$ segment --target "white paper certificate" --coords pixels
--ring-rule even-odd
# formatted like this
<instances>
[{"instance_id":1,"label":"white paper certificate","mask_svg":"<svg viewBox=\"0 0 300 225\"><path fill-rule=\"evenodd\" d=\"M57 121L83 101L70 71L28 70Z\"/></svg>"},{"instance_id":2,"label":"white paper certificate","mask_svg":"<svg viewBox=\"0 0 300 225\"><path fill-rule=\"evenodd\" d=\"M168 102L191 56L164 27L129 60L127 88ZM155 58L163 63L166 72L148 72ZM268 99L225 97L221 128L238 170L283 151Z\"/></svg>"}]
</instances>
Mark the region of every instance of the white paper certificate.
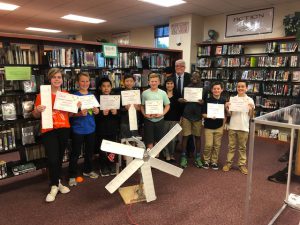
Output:
<instances>
[{"instance_id":1,"label":"white paper certificate","mask_svg":"<svg viewBox=\"0 0 300 225\"><path fill-rule=\"evenodd\" d=\"M120 95L100 95L100 109L103 110L120 109Z\"/></svg>"},{"instance_id":2,"label":"white paper certificate","mask_svg":"<svg viewBox=\"0 0 300 225\"><path fill-rule=\"evenodd\" d=\"M100 107L100 105L95 96L93 95L86 95L84 96L78 96L79 100L81 103L81 109L91 109L95 107Z\"/></svg>"},{"instance_id":3,"label":"white paper certificate","mask_svg":"<svg viewBox=\"0 0 300 225\"><path fill-rule=\"evenodd\" d=\"M135 109L134 105L131 105L128 111L129 121L130 132L132 130L138 130L137 117L136 109Z\"/></svg>"},{"instance_id":4,"label":"white paper certificate","mask_svg":"<svg viewBox=\"0 0 300 225\"><path fill-rule=\"evenodd\" d=\"M225 112L224 109L224 104L219 104L207 103L207 117L210 118L222 118L223 120Z\"/></svg>"},{"instance_id":5,"label":"white paper certificate","mask_svg":"<svg viewBox=\"0 0 300 225\"><path fill-rule=\"evenodd\" d=\"M145 103L145 108L146 110L145 109L146 114L163 114L163 100L146 100Z\"/></svg>"},{"instance_id":6,"label":"white paper certificate","mask_svg":"<svg viewBox=\"0 0 300 225\"><path fill-rule=\"evenodd\" d=\"M141 104L140 91L141 90L128 90L126 91L121 91L122 104L123 106L127 105L136 104Z\"/></svg>"},{"instance_id":7,"label":"white paper certificate","mask_svg":"<svg viewBox=\"0 0 300 225\"><path fill-rule=\"evenodd\" d=\"M41 100L41 105L46 106L45 110L41 113L42 125L42 129L46 129L53 128L52 109L52 104L51 89L51 85L42 85L40 86Z\"/></svg>"},{"instance_id":8,"label":"white paper certificate","mask_svg":"<svg viewBox=\"0 0 300 225\"><path fill-rule=\"evenodd\" d=\"M59 110L68 112L77 113L78 111L78 106L77 108L78 100L79 102L78 96L63 92L57 91L56 96L55 102L54 103L54 107L52 108Z\"/></svg>"},{"instance_id":9,"label":"white paper certificate","mask_svg":"<svg viewBox=\"0 0 300 225\"><path fill-rule=\"evenodd\" d=\"M203 88L186 87L184 89L184 99L189 102L197 102L202 99L202 96Z\"/></svg>"},{"instance_id":10,"label":"white paper certificate","mask_svg":"<svg viewBox=\"0 0 300 225\"><path fill-rule=\"evenodd\" d=\"M246 98L240 97L234 96L236 97L230 97L230 100L229 111L242 112L249 112L248 102Z\"/></svg>"}]
</instances>

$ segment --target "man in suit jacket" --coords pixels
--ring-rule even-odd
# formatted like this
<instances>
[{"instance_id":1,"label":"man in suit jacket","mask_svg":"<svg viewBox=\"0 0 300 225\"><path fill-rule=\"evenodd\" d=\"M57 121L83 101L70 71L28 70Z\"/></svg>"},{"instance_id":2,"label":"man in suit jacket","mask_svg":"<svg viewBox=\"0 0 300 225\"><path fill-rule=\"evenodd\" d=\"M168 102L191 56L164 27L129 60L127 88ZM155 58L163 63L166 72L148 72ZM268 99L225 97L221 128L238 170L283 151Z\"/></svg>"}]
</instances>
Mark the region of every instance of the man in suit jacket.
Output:
<instances>
[{"instance_id":1,"label":"man in suit jacket","mask_svg":"<svg viewBox=\"0 0 300 225\"><path fill-rule=\"evenodd\" d=\"M180 59L175 62L175 73L173 76L174 82L176 89L180 96L181 97L183 97L183 89L189 85L190 81L190 79L191 75L185 71L186 66L185 65L185 61L181 59Z\"/></svg>"}]
</instances>

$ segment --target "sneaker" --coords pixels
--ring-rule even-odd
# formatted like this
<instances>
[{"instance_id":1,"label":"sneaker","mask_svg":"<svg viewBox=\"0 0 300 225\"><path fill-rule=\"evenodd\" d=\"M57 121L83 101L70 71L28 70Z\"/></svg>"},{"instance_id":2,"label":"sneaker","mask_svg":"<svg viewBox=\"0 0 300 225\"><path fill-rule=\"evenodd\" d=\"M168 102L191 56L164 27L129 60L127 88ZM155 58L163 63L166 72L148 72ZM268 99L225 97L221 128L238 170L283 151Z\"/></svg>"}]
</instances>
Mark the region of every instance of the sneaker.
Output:
<instances>
[{"instance_id":1,"label":"sneaker","mask_svg":"<svg viewBox=\"0 0 300 225\"><path fill-rule=\"evenodd\" d=\"M110 172L105 166L104 168L100 169L100 175L103 177L109 176Z\"/></svg>"},{"instance_id":2,"label":"sneaker","mask_svg":"<svg viewBox=\"0 0 300 225\"><path fill-rule=\"evenodd\" d=\"M99 176L96 172L92 171L89 173L83 173L83 176L89 177L93 179L97 179Z\"/></svg>"},{"instance_id":3,"label":"sneaker","mask_svg":"<svg viewBox=\"0 0 300 225\"><path fill-rule=\"evenodd\" d=\"M217 163L213 163L212 162L211 167L213 170L218 170L219 168Z\"/></svg>"},{"instance_id":4,"label":"sneaker","mask_svg":"<svg viewBox=\"0 0 300 225\"><path fill-rule=\"evenodd\" d=\"M241 165L240 167L239 165L239 170L240 170L242 174L247 175L248 174L248 170L246 166L245 165Z\"/></svg>"},{"instance_id":5,"label":"sneaker","mask_svg":"<svg viewBox=\"0 0 300 225\"><path fill-rule=\"evenodd\" d=\"M222 170L225 172L226 172L230 171L231 167L231 165L230 164L226 164L223 168Z\"/></svg>"},{"instance_id":6,"label":"sneaker","mask_svg":"<svg viewBox=\"0 0 300 225\"><path fill-rule=\"evenodd\" d=\"M111 166L110 171L110 175L114 176L115 174L116 176L116 165L112 165L114 166Z\"/></svg>"},{"instance_id":7,"label":"sneaker","mask_svg":"<svg viewBox=\"0 0 300 225\"><path fill-rule=\"evenodd\" d=\"M171 158L168 154L166 157L166 161L170 161L171 159Z\"/></svg>"},{"instance_id":8,"label":"sneaker","mask_svg":"<svg viewBox=\"0 0 300 225\"><path fill-rule=\"evenodd\" d=\"M70 189L67 187L61 184L60 180L59 183L58 189L60 193L65 194L70 192Z\"/></svg>"},{"instance_id":9,"label":"sneaker","mask_svg":"<svg viewBox=\"0 0 300 225\"><path fill-rule=\"evenodd\" d=\"M69 180L69 184L68 182L69 186L76 186L77 184L76 179L74 178L70 178Z\"/></svg>"},{"instance_id":10,"label":"sneaker","mask_svg":"<svg viewBox=\"0 0 300 225\"><path fill-rule=\"evenodd\" d=\"M54 185L52 186L51 187L50 193L46 196L46 202L53 202L55 199L59 189L56 185Z\"/></svg>"},{"instance_id":11,"label":"sneaker","mask_svg":"<svg viewBox=\"0 0 300 225\"><path fill-rule=\"evenodd\" d=\"M209 169L209 163L208 162L204 162L202 167L205 169Z\"/></svg>"},{"instance_id":12,"label":"sneaker","mask_svg":"<svg viewBox=\"0 0 300 225\"><path fill-rule=\"evenodd\" d=\"M202 168L203 166L203 164L200 157L198 157L196 158L194 163L197 168Z\"/></svg>"},{"instance_id":13,"label":"sneaker","mask_svg":"<svg viewBox=\"0 0 300 225\"><path fill-rule=\"evenodd\" d=\"M182 156L180 160L180 167L184 169L185 168L187 168L187 162L188 164L187 159L187 157L186 156Z\"/></svg>"}]
</instances>

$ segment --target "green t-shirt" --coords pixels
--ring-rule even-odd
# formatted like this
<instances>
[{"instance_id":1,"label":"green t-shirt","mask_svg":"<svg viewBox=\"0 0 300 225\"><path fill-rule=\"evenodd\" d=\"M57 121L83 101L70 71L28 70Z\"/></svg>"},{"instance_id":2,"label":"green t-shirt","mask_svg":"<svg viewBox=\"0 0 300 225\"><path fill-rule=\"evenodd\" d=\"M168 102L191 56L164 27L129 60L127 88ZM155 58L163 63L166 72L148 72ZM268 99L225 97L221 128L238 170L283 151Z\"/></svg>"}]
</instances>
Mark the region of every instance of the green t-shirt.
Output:
<instances>
[{"instance_id":1,"label":"green t-shirt","mask_svg":"<svg viewBox=\"0 0 300 225\"><path fill-rule=\"evenodd\" d=\"M151 91L151 89L146 89L142 94L142 105L146 106L145 105L145 101L148 100L162 100L164 106L169 105L170 103L169 99L165 91L159 89L156 91ZM164 118L163 117L163 116L159 118L146 118L149 120L153 122L157 122Z\"/></svg>"}]
</instances>

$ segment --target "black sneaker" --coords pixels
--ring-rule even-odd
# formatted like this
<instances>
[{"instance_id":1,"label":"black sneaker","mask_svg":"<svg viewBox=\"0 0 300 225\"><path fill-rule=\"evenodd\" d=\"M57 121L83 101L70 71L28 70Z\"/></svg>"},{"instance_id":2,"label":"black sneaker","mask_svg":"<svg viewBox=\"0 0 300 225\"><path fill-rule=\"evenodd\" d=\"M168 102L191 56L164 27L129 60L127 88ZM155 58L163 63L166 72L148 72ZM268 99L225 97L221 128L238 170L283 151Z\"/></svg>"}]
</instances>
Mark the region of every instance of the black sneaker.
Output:
<instances>
[{"instance_id":1,"label":"black sneaker","mask_svg":"<svg viewBox=\"0 0 300 225\"><path fill-rule=\"evenodd\" d=\"M113 175L111 176L116 175L116 165L115 164L111 166L110 169L110 175Z\"/></svg>"},{"instance_id":2,"label":"black sneaker","mask_svg":"<svg viewBox=\"0 0 300 225\"><path fill-rule=\"evenodd\" d=\"M110 170L108 168L104 167L105 168L101 168L100 171L100 175L103 177L109 176L110 174Z\"/></svg>"},{"instance_id":3,"label":"black sneaker","mask_svg":"<svg viewBox=\"0 0 300 225\"><path fill-rule=\"evenodd\" d=\"M213 163L212 162L211 167L213 170L218 170L219 168L217 163Z\"/></svg>"},{"instance_id":4,"label":"black sneaker","mask_svg":"<svg viewBox=\"0 0 300 225\"><path fill-rule=\"evenodd\" d=\"M209 169L209 163L208 162L204 162L202 167L205 169Z\"/></svg>"}]
</instances>

